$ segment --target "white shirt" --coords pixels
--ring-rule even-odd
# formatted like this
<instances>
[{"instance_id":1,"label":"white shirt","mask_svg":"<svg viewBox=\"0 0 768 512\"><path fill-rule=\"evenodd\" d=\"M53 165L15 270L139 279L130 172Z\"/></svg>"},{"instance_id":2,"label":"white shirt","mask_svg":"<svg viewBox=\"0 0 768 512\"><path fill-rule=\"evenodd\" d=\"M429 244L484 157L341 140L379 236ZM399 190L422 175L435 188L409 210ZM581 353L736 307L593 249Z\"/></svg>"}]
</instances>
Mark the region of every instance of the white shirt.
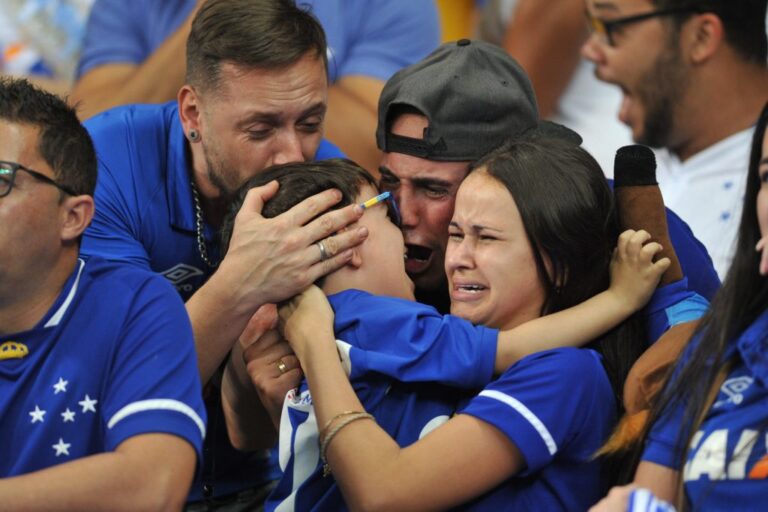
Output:
<instances>
[{"instance_id":1,"label":"white shirt","mask_svg":"<svg viewBox=\"0 0 768 512\"><path fill-rule=\"evenodd\" d=\"M754 126L728 137L689 158L683 162L666 150L657 151L658 166L657 177L666 206L676 212L691 228L695 236L704 244L713 260L718 275L723 278L729 267L733 255L744 198L750 150Z\"/></svg>"}]
</instances>

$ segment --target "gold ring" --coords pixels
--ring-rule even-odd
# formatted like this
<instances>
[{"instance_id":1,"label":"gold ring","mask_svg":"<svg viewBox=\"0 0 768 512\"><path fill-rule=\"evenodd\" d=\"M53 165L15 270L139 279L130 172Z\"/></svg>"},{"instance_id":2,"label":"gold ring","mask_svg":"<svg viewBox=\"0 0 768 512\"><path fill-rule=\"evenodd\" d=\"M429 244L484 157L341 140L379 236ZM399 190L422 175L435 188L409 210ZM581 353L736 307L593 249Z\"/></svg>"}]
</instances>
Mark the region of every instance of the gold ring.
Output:
<instances>
[{"instance_id":1,"label":"gold ring","mask_svg":"<svg viewBox=\"0 0 768 512\"><path fill-rule=\"evenodd\" d=\"M277 367L281 374L283 374L287 372L288 371L287 366L283 360L280 358L277 362Z\"/></svg>"}]
</instances>

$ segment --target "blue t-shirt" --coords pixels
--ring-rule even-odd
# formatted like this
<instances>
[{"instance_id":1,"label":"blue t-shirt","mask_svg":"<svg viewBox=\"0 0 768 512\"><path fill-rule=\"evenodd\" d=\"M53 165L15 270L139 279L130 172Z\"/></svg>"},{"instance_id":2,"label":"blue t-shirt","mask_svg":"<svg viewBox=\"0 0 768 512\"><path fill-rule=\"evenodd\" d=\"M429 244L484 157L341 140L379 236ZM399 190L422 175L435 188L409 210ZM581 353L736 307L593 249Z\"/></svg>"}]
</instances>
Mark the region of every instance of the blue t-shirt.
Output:
<instances>
[{"instance_id":1,"label":"blue t-shirt","mask_svg":"<svg viewBox=\"0 0 768 512\"><path fill-rule=\"evenodd\" d=\"M449 419L463 393L448 385L477 389L491 381L495 361L498 332L449 315L442 316L433 308L413 301L372 295L358 290L348 290L328 297L336 315L334 329L342 362L354 389L365 409L374 416L381 427L402 447L411 444ZM347 510L338 486L332 477L323 477L319 456L318 428L311 397L305 379L297 393L289 393L284 404L280 430L280 463L285 475L267 501L266 510Z\"/></svg>"},{"instance_id":2,"label":"blue t-shirt","mask_svg":"<svg viewBox=\"0 0 768 512\"><path fill-rule=\"evenodd\" d=\"M328 45L329 76L332 83L345 76L368 76L385 81L398 70L420 60L436 48L440 42L439 18L435 3L430 0L299 0L296 4L309 7L319 20L325 31ZM125 63L139 64L149 57L168 37L178 29L193 9L197 0L96 0L88 22L78 70L78 76L99 65Z\"/></svg>"},{"instance_id":3,"label":"blue t-shirt","mask_svg":"<svg viewBox=\"0 0 768 512\"><path fill-rule=\"evenodd\" d=\"M127 265L108 262L95 257L80 260L56 301L42 320L30 331L0 336L0 470L0 477L20 475L84 457L114 450L125 440L146 433L167 433L184 439L192 445L201 459L206 416L202 400L191 326L182 302L165 280L153 274Z\"/></svg>"},{"instance_id":4,"label":"blue t-shirt","mask_svg":"<svg viewBox=\"0 0 768 512\"><path fill-rule=\"evenodd\" d=\"M598 354L590 349L560 348L527 356L508 369L500 378L489 385L459 413L471 415L496 427L520 450L525 460L525 468L493 490L465 506L468 510L585 510L606 493L605 484L601 477L601 465L592 457L613 429L617 415L613 392Z\"/></svg>"},{"instance_id":5,"label":"blue t-shirt","mask_svg":"<svg viewBox=\"0 0 768 512\"><path fill-rule=\"evenodd\" d=\"M768 334L768 311L764 313L732 343L730 350L734 358L734 366L724 382L714 403L691 442L683 472L686 497L693 510L764 510L768 501L768 353L766 342ZM682 446L679 437L682 414L682 405L664 414L656 423L649 436L643 456L644 460L678 470Z\"/></svg>"},{"instance_id":6,"label":"blue t-shirt","mask_svg":"<svg viewBox=\"0 0 768 512\"><path fill-rule=\"evenodd\" d=\"M190 180L190 165L176 101L159 105L131 105L112 109L90 119L85 124L94 142L98 158L99 174L95 195L96 209L94 219L83 236L81 253L99 255L107 259L125 261L160 274L171 282L185 301L200 288L213 272L202 260L197 247L194 210ZM192 487L190 500L202 499L203 495L222 496L271 481L279 477L276 461L270 462L266 452L243 453L234 449L228 439L219 393L215 391L206 395L209 426L202 472ZM213 227L205 223L204 230L208 253L215 260L219 260L219 239ZM337 148L323 140L315 157L320 158L343 156Z\"/></svg>"}]
</instances>

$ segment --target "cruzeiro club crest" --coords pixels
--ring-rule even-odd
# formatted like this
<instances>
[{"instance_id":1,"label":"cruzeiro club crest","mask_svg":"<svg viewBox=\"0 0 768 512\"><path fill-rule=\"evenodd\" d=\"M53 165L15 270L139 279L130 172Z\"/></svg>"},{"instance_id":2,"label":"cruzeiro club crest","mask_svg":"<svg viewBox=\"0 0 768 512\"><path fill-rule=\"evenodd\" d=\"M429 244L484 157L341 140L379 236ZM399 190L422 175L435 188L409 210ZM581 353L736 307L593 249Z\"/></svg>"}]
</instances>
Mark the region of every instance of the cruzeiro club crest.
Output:
<instances>
[{"instance_id":1,"label":"cruzeiro club crest","mask_svg":"<svg viewBox=\"0 0 768 512\"><path fill-rule=\"evenodd\" d=\"M193 292L196 287L189 283L183 283L190 279L198 276L203 275L203 271L195 267L183 263L179 263L171 268L160 273L175 286L179 292L184 292L189 293Z\"/></svg>"},{"instance_id":2,"label":"cruzeiro club crest","mask_svg":"<svg viewBox=\"0 0 768 512\"><path fill-rule=\"evenodd\" d=\"M0 360L19 359L26 357L29 353L28 347L23 343L11 341L8 341L0 344Z\"/></svg>"}]
</instances>

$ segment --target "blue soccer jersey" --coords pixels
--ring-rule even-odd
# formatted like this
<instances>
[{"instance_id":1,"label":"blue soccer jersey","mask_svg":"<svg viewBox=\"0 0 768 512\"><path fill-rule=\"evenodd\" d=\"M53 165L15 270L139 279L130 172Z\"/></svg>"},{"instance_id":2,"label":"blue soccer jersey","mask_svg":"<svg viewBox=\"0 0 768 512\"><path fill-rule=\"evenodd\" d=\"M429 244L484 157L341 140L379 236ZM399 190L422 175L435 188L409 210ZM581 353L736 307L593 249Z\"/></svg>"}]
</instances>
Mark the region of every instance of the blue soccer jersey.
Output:
<instances>
[{"instance_id":1,"label":"blue soccer jersey","mask_svg":"<svg viewBox=\"0 0 768 512\"><path fill-rule=\"evenodd\" d=\"M202 400L191 326L182 302L165 280L149 272L95 258L81 260L55 303L38 325L28 331L0 337L0 431L3 441L0 445L0 478L23 474L91 455L115 450L124 440L145 433L168 433L188 440L201 459L206 417Z\"/></svg>"},{"instance_id":2,"label":"blue soccer jersey","mask_svg":"<svg viewBox=\"0 0 768 512\"><path fill-rule=\"evenodd\" d=\"M94 141L99 163L99 177L95 194L96 208L94 219L83 236L82 254L95 254L108 259L125 261L161 274L172 283L185 301L204 284L213 271L203 262L198 251L194 208L190 180L190 163L176 101L160 105L134 105L112 109L87 121L85 125ZM210 496L222 496L266 483L280 477L276 462L269 463L269 454L262 451L245 453L234 449L228 439L219 393L213 390L206 397L209 427L203 471L193 485L189 499L196 500ZM205 224L203 229L208 253L214 261L219 259L219 238L213 226ZM319 159L344 156L337 148L323 140L315 157Z\"/></svg>"},{"instance_id":3,"label":"blue soccer jersey","mask_svg":"<svg viewBox=\"0 0 768 512\"><path fill-rule=\"evenodd\" d=\"M191 166L176 101L160 105L133 105L115 108L88 120L85 124L93 140L98 155L99 175L95 196L96 210L92 224L84 233L82 254L96 254L108 259L128 261L163 275L174 285L185 301L209 278L213 271L201 259L197 245L196 220L190 179ZM208 253L215 262L219 259L219 241L215 227L205 224L203 229ZM337 147L323 140L315 156L319 159L344 157Z\"/></svg>"},{"instance_id":4,"label":"blue soccer jersey","mask_svg":"<svg viewBox=\"0 0 768 512\"><path fill-rule=\"evenodd\" d=\"M485 495L464 507L470 510L585 510L603 496L606 489L600 474L600 464L592 457L610 433L616 420L615 398L598 354L590 349L563 348L538 353L525 357L508 369L500 378L489 385L459 413L471 415L494 426L507 436L521 452L525 461L525 469Z\"/></svg>"},{"instance_id":5,"label":"blue soccer jersey","mask_svg":"<svg viewBox=\"0 0 768 512\"><path fill-rule=\"evenodd\" d=\"M465 387L479 387L491 381L496 354L498 331L478 326L453 316L442 316L434 308L411 301L379 296L356 290L350 290L328 297L335 313L335 331L343 365L350 376L351 383L365 409L374 416L379 424L401 446L410 445L450 418L461 395L461 391L441 385L447 384ZM346 510L346 505L333 477L323 477L319 456L319 433L310 393L304 380L297 393L289 393L283 408L280 430L280 464L285 474L267 502L267 510Z\"/></svg>"},{"instance_id":6,"label":"blue soccer jersey","mask_svg":"<svg viewBox=\"0 0 768 512\"><path fill-rule=\"evenodd\" d=\"M768 312L765 312L732 343L731 351L736 363L722 385L714 403L691 441L683 471L686 498L693 510L764 510L768 501L768 352L765 347L768 330ZM675 469L680 469L681 446L680 427L683 408L679 407L662 416L652 429L642 459Z\"/></svg>"}]
</instances>

